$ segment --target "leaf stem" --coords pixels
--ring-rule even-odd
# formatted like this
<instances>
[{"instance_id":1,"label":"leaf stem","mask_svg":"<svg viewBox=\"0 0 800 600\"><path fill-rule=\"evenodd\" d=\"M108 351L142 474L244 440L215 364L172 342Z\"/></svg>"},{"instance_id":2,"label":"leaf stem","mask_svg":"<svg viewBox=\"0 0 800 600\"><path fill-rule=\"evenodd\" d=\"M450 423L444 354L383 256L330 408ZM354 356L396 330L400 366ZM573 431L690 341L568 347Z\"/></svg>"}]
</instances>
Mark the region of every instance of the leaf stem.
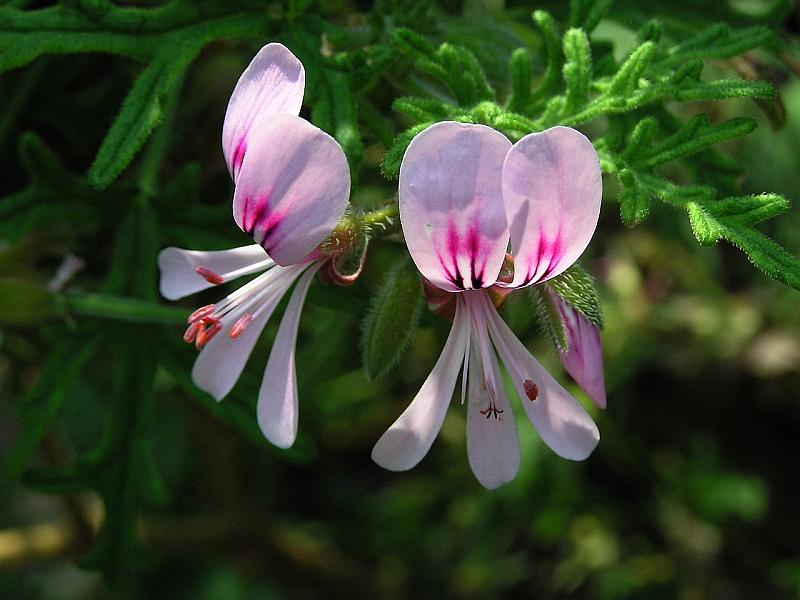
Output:
<instances>
[{"instance_id":1,"label":"leaf stem","mask_svg":"<svg viewBox=\"0 0 800 600\"><path fill-rule=\"evenodd\" d=\"M175 324L185 322L187 314L184 309L164 306L151 302L130 298L101 294L91 293L73 292L65 296L66 305L68 309L79 315L122 321L145 323L152 323Z\"/></svg>"}]
</instances>

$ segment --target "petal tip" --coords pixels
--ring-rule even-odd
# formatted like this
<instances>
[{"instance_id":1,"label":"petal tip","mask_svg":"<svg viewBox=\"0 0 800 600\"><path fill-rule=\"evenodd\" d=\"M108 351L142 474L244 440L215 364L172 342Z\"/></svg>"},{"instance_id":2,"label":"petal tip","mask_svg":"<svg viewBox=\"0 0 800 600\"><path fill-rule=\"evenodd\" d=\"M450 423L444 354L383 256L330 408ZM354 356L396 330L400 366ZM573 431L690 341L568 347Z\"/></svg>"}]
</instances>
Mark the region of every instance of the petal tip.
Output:
<instances>
[{"instance_id":1,"label":"petal tip","mask_svg":"<svg viewBox=\"0 0 800 600\"><path fill-rule=\"evenodd\" d=\"M371 453L371 457L374 462L385 469L396 472L407 471L414 467L420 460L410 461L408 455L407 457L403 449L413 445L416 437L410 430L394 429L389 428L381 437L375 445Z\"/></svg>"}]
</instances>

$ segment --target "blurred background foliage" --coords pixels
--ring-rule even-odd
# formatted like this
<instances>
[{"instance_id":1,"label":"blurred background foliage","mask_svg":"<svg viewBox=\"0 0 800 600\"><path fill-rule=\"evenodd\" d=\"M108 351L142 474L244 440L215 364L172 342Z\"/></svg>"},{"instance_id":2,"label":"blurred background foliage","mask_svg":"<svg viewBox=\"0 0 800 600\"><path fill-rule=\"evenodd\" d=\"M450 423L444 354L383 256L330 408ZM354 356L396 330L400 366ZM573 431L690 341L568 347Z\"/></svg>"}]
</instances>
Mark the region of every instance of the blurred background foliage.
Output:
<instances>
[{"instance_id":1,"label":"blurred background foliage","mask_svg":"<svg viewBox=\"0 0 800 600\"><path fill-rule=\"evenodd\" d=\"M62 2L59 22L19 21L17 8L44 9L51 3L15 1L0 6L0 192L0 442L5 469L0 484L0 597L18 598L142 597L219 599L344 597L417 598L800 598L800 519L797 515L800 342L799 294L761 274L732 246L699 247L685 215L656 205L647 223L630 231L619 224L619 181L608 175L600 227L582 263L597 277L607 326L603 332L610 408L593 412L602 433L601 445L586 463L564 462L544 447L528 423L520 423L523 462L516 480L495 492L486 492L472 477L465 457L465 414L455 402L431 454L411 473L386 473L369 460L370 447L416 392L441 348L449 323L424 311L409 352L385 378L367 380L357 342L371 297L404 250L395 238L371 246L365 274L354 288L314 285L302 321L297 357L302 410L297 444L284 452L264 441L254 419L258 384L277 323L270 324L234 393L218 405L189 379L195 350L181 342L181 323L196 302L179 307L158 303L155 255L165 245L215 249L248 242L230 219L230 184L219 146L221 124L230 90L257 47L279 38L301 57L309 74L306 115L334 134L346 150L358 182L354 204L370 208L392 197L394 184L381 176L380 163L395 135L415 123L390 108L395 97L429 90L429 83L384 42L395 27L408 26L431 41L462 44L476 55L493 86L506 96L509 55L520 46L530 50L536 77L545 69L543 36L530 19L532 9L546 9L562 24L571 19L568 3L489 0L397 1L308 0L171 3L144 17L152 2L126 2L126 18L108 19L103 0ZM779 91L779 102L746 99L666 105L681 120L706 112L716 124L738 116L757 120L756 132L718 148L746 167L734 177L742 193L775 192L800 199L799 11L791 1L617 0L591 36L619 62L637 43L636 32L653 17L662 23L665 37L678 42L720 21L734 27L767 25L776 37L762 49L706 62L707 71L770 81ZM556 354L535 324L529 298L516 293L504 313L529 347L565 382ZM793 210L761 230L800 255L800 212ZM344 76L335 63L359 47L367 58ZM132 84L148 100L139 106L125 98ZM685 166L666 167L662 175L682 182ZM716 183L719 174L704 166L697 181ZM591 12L601 1L571 3Z\"/></svg>"}]
</instances>

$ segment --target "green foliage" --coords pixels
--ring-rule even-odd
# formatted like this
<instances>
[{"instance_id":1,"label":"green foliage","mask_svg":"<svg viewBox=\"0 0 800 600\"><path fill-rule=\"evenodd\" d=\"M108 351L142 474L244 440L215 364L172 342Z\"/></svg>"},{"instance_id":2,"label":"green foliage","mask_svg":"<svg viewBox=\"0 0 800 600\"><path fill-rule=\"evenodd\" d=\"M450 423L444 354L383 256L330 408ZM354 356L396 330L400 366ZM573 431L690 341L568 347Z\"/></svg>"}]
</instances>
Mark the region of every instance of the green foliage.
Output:
<instances>
[{"instance_id":1,"label":"green foliage","mask_svg":"<svg viewBox=\"0 0 800 600\"><path fill-rule=\"evenodd\" d=\"M165 102L176 93L183 74L204 46L218 39L262 39L270 33L270 23L256 11L239 10L231 11L221 2L199 3L182 0L173 0L156 8L121 7L109 2L65 2L48 8L24 10L9 6L0 7L0 73L23 66L44 55L104 52L130 57L148 63L132 87L96 156L89 172L91 184L99 188L106 187L127 167L161 119Z\"/></svg>"},{"instance_id":2,"label":"green foliage","mask_svg":"<svg viewBox=\"0 0 800 600\"><path fill-rule=\"evenodd\" d=\"M531 91L533 72L533 62L530 54L525 48L517 48L512 54L509 65L509 69L511 76L511 88L508 100L506 105L510 112L518 112L528 105L531 99Z\"/></svg>"},{"instance_id":3,"label":"green foliage","mask_svg":"<svg viewBox=\"0 0 800 600\"><path fill-rule=\"evenodd\" d=\"M385 375L394 367L406 351L416 332L423 305L422 288L415 266L409 260L401 260L388 272L380 290L376 295L365 321L362 336L362 353L364 369L369 380L375 380Z\"/></svg>"},{"instance_id":4,"label":"green foliage","mask_svg":"<svg viewBox=\"0 0 800 600\"><path fill-rule=\"evenodd\" d=\"M201 44L187 41L177 48L172 47L164 49L163 54L155 57L134 84L124 102L120 111L103 142L89 171L89 179L97 188L103 188L110 184L128 165L143 145L152 131L159 123L163 115L165 104L177 93L182 74L201 49Z\"/></svg>"}]
</instances>

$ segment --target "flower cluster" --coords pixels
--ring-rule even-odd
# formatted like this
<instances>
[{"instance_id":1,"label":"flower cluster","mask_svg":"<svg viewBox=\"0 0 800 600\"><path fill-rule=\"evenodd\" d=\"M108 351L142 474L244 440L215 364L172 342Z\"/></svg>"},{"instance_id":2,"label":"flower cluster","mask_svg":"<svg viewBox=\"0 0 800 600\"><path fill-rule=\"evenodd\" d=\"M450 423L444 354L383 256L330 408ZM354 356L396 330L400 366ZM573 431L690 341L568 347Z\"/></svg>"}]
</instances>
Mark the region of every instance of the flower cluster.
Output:
<instances>
[{"instance_id":1,"label":"flower cluster","mask_svg":"<svg viewBox=\"0 0 800 600\"><path fill-rule=\"evenodd\" d=\"M453 325L442 354L412 403L376 443L371 456L379 465L395 471L413 468L428 452L442 424L461 371L463 396L468 398L467 417L468 458L474 474L485 487L494 488L513 479L520 464L520 444L499 364L504 364L525 411L546 444L562 457L579 461L587 457L599 442L599 430L578 401L534 358L499 315L491 298L554 278L574 263L587 247L598 221L602 192L599 159L590 141L574 129L558 127L526 136L513 145L504 135L484 125L442 122L423 130L409 145L400 169L399 204L402 228L409 251L428 288L437 290L455 304ZM167 247L159 257L162 296L174 300L245 275L260 274L218 303L199 308L190 315L184 339L201 349L192 373L195 384L220 400L232 390L261 332L283 296L295 285L269 358L258 398L258 422L266 438L279 447L289 447L296 438L298 406L294 356L300 313L313 276L332 257L317 249L344 215L350 192L349 168L344 153L335 140L299 116L305 82L303 65L286 47L275 43L264 46L241 76L228 105L222 136L223 152L234 184L233 219L254 240L254 245L209 253ZM567 370L600 407L606 404L599 330L578 311L553 292L553 300L565 325L570 348L560 356Z\"/></svg>"}]
</instances>

